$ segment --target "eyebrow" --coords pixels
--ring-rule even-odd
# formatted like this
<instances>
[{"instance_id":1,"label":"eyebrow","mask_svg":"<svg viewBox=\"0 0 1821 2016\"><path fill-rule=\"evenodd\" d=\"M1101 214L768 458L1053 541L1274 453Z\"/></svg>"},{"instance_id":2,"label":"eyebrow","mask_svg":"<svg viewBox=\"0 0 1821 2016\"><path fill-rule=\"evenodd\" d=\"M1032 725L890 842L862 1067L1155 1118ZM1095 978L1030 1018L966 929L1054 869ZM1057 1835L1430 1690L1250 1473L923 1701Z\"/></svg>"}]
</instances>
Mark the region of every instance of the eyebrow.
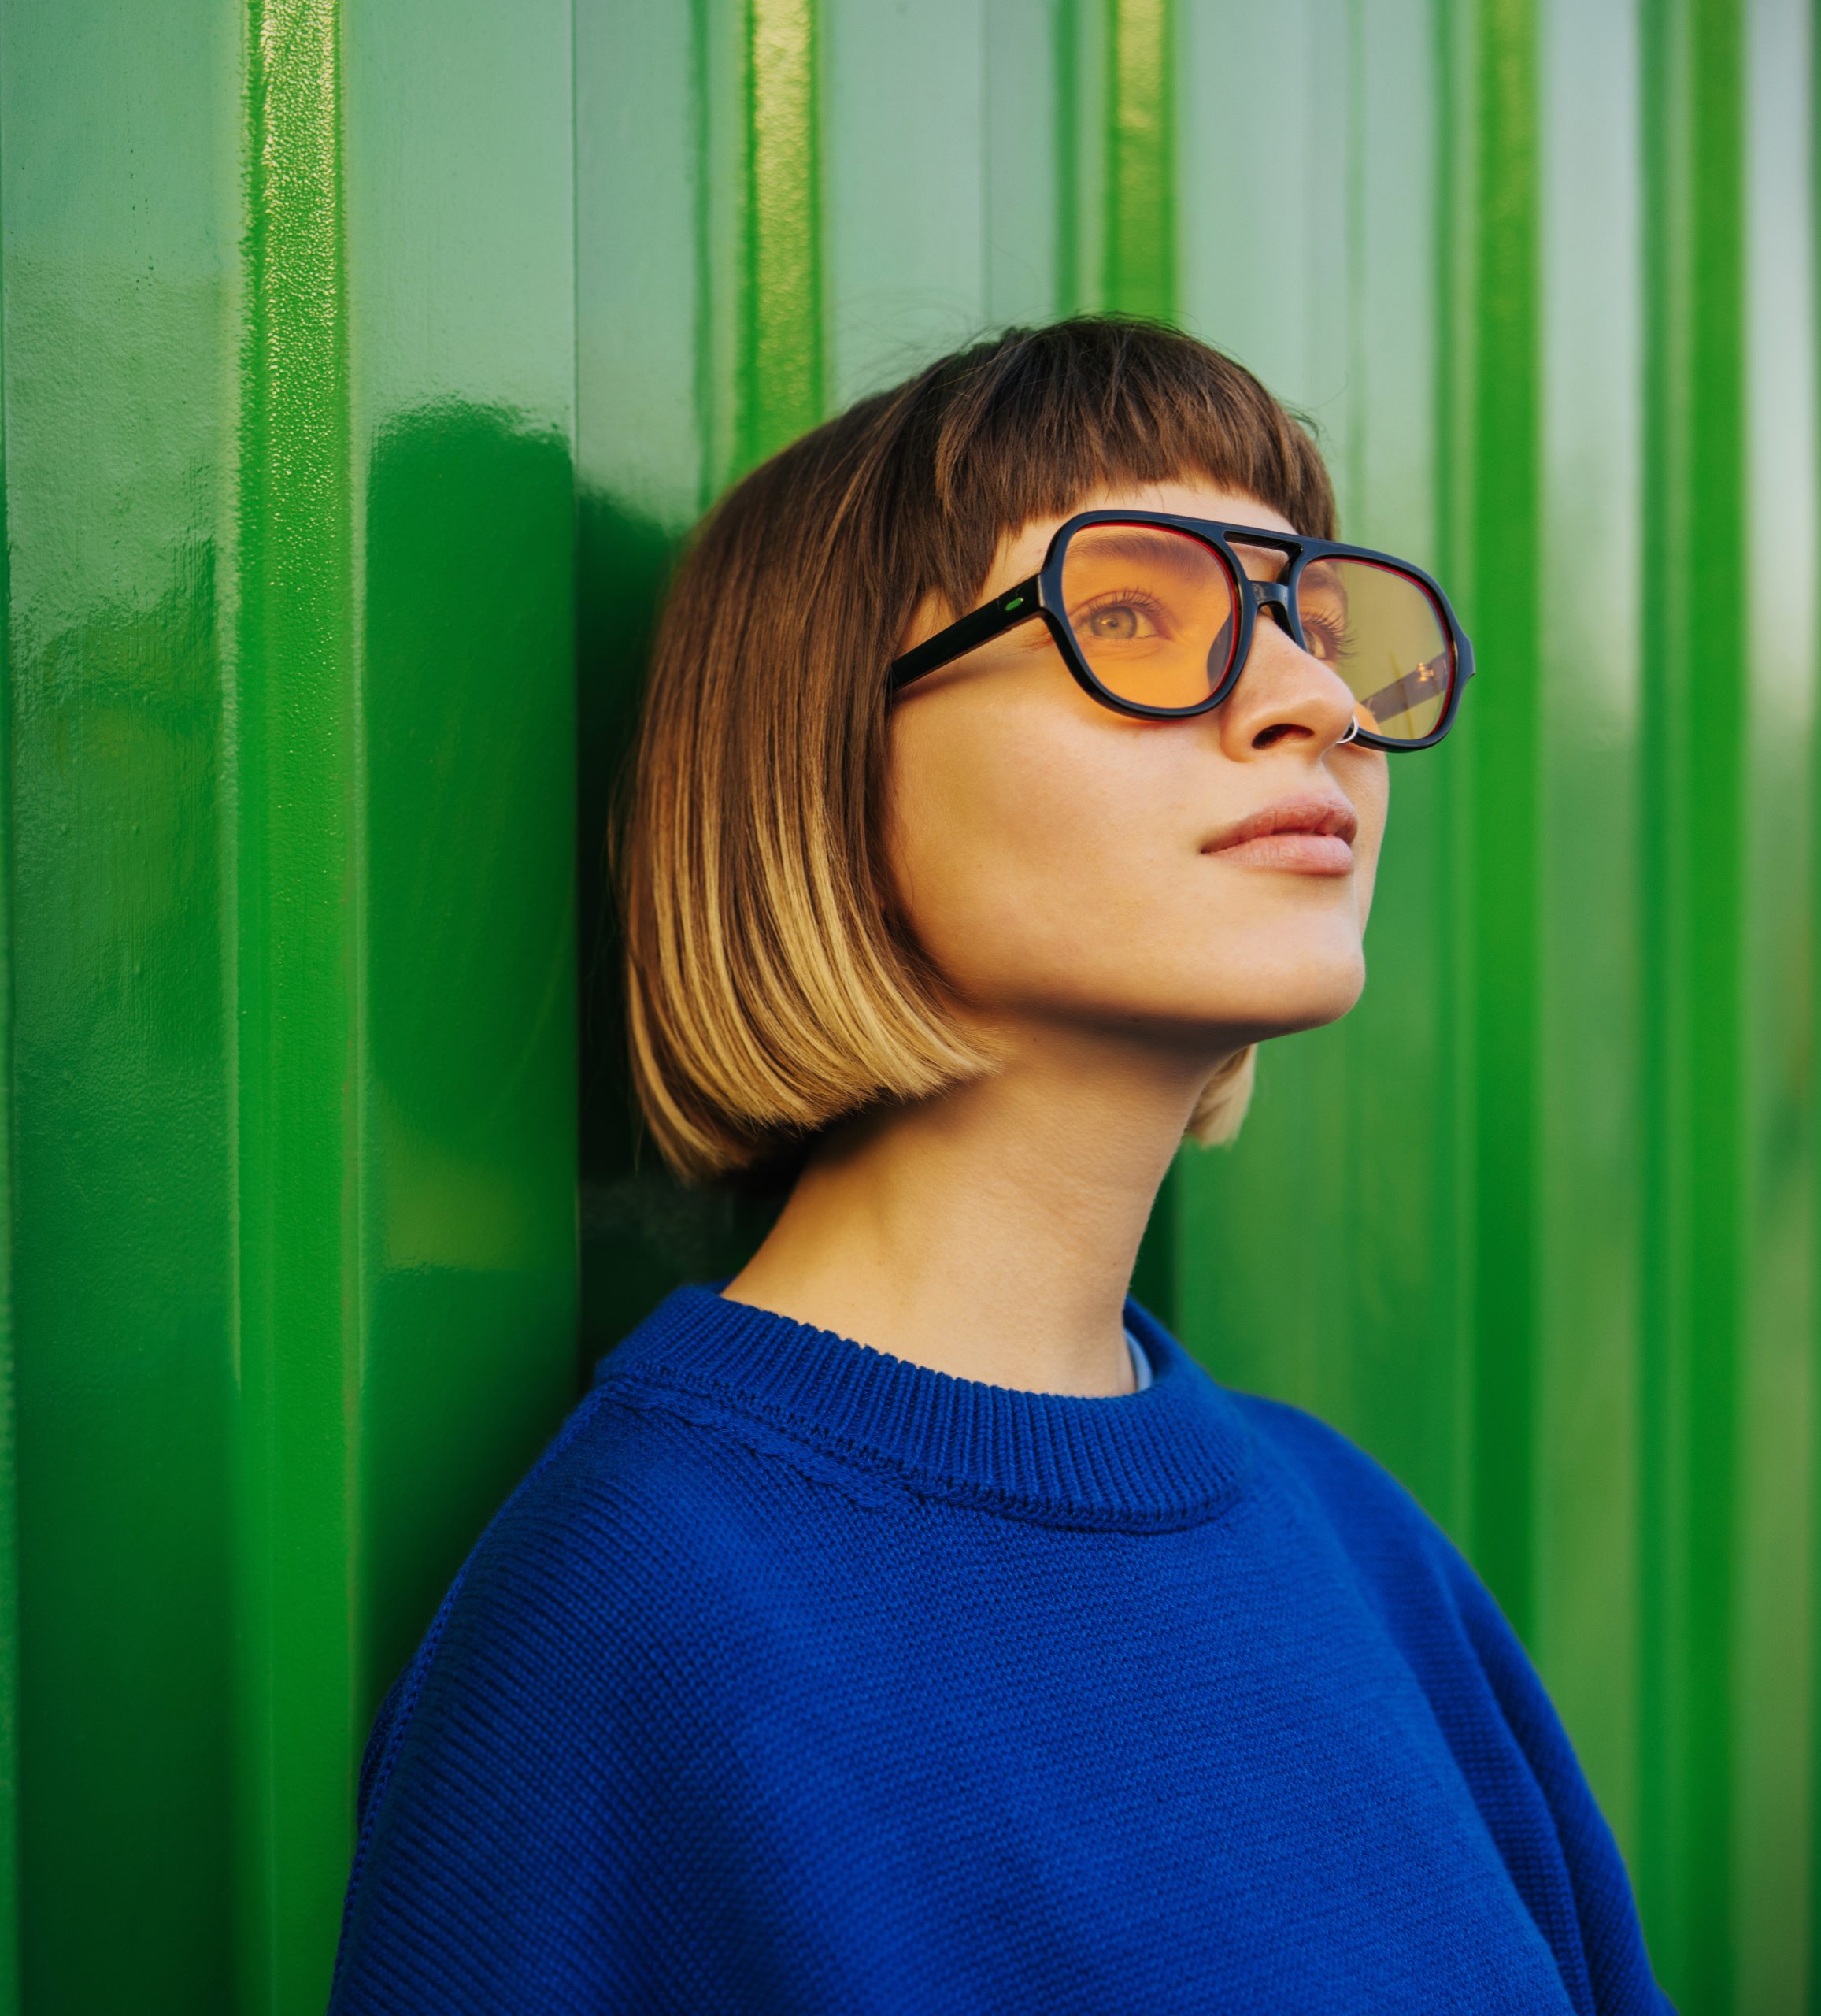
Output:
<instances>
[{"instance_id":1,"label":"eyebrow","mask_svg":"<svg viewBox=\"0 0 1821 2016\"><path fill-rule=\"evenodd\" d=\"M1091 553L1094 557L1168 564L1183 572L1199 571L1198 562L1191 557L1191 547L1204 555L1215 551L1193 535L1165 529L1132 527L1107 536L1094 536L1090 543L1076 536L1084 553Z\"/></svg>"}]
</instances>

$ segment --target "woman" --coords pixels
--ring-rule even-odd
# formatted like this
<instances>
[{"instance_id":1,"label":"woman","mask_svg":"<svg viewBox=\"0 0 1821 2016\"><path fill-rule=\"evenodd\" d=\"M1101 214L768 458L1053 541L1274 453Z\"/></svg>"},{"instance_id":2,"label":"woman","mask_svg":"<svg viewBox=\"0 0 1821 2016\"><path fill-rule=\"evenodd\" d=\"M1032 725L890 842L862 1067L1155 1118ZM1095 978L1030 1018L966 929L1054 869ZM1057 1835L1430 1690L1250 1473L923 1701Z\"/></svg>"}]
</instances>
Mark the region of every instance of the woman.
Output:
<instances>
[{"instance_id":1,"label":"woman","mask_svg":"<svg viewBox=\"0 0 1821 2016\"><path fill-rule=\"evenodd\" d=\"M1332 1021L1353 1006L1386 806L1387 757L1446 733L1471 664L1439 590L1400 561L1330 547L1334 507L1312 442L1249 374L1204 346L1150 326L1089 319L1011 335L945 361L812 432L745 480L708 520L679 573L657 641L624 860L634 1069L651 1135L686 1177L788 1183L776 1227L731 1283L681 1288L603 1362L591 1392L479 1544L372 1734L334 2008L377 2011L1645 2011L1660 2009L1620 1858L1527 1656L1460 1555L1384 1470L1306 1413L1221 1387L1126 1294L1147 1213L1179 1142L1237 1129L1260 1040Z\"/></svg>"}]
</instances>

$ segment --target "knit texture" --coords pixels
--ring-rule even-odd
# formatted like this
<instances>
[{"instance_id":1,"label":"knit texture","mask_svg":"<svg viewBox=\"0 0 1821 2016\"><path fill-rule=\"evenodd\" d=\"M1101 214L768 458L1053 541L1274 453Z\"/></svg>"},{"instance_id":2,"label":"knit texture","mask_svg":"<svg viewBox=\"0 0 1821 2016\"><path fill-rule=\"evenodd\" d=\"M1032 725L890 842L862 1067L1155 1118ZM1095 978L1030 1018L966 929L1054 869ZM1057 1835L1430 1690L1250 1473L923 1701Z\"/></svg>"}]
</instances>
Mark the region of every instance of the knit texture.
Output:
<instances>
[{"instance_id":1,"label":"knit texture","mask_svg":"<svg viewBox=\"0 0 1821 2016\"><path fill-rule=\"evenodd\" d=\"M1538 1677L1490 1596L1446 1537L1382 1468L1312 1416L1219 1384L1136 1304L1125 1313L1154 1370L1144 1391L1098 1399L1029 1393L951 1377L692 1287L679 1291L601 1363L590 1392L482 1537L376 1721L361 1777L359 1832L331 2007L335 2016L840 2011L840 2016L1169 2016L1353 2012L1661 2012L1671 2006L1653 1983L1623 1865Z\"/></svg>"}]
</instances>

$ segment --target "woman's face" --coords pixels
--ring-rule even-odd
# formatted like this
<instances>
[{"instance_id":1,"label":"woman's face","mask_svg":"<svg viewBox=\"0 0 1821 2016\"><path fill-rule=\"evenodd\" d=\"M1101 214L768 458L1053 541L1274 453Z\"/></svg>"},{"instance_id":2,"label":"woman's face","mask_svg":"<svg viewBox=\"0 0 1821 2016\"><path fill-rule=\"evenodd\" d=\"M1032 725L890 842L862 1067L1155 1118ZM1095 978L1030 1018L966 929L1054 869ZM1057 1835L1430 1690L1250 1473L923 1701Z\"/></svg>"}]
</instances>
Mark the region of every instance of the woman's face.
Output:
<instances>
[{"instance_id":1,"label":"woman's face","mask_svg":"<svg viewBox=\"0 0 1821 2016\"><path fill-rule=\"evenodd\" d=\"M1240 1044L1333 1021L1354 1004L1364 980L1363 939L1387 805L1384 754L1339 743L1351 720L1351 697L1340 678L1261 612L1243 673L1231 695L1209 714L1171 722L1130 718L1097 703L1075 684L1042 623L1029 622L906 689L894 706L890 753L887 850L898 900L920 942L966 1003L993 1025L1067 1022L1223 1053ZM1243 493L1176 482L1096 493L1076 508L1141 508L1292 532L1283 516ZM1060 518L1033 523L1002 544L980 603L1037 571ZM920 609L899 648L922 642L957 614L929 603ZM1282 556L1241 551L1249 573L1274 577Z\"/></svg>"}]
</instances>

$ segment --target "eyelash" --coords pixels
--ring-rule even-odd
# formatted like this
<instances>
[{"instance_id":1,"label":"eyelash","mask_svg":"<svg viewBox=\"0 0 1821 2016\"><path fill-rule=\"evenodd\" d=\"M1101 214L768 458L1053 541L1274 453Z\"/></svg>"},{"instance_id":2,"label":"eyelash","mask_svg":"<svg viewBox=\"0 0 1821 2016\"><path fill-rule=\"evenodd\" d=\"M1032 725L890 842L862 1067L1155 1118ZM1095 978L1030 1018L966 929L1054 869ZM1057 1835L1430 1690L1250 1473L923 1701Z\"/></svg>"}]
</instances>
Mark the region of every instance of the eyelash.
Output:
<instances>
[{"instance_id":1,"label":"eyelash","mask_svg":"<svg viewBox=\"0 0 1821 2016\"><path fill-rule=\"evenodd\" d=\"M1106 591L1086 607L1072 613L1071 621L1085 624L1101 610L1119 607L1131 607L1140 609L1154 619L1160 606L1155 600L1141 591Z\"/></svg>"},{"instance_id":2,"label":"eyelash","mask_svg":"<svg viewBox=\"0 0 1821 2016\"><path fill-rule=\"evenodd\" d=\"M1335 658L1345 657L1353 647L1354 639L1352 632L1344 624L1338 628L1331 622L1318 618L1312 621L1305 616L1302 620L1305 633L1318 632L1331 637Z\"/></svg>"}]
</instances>

